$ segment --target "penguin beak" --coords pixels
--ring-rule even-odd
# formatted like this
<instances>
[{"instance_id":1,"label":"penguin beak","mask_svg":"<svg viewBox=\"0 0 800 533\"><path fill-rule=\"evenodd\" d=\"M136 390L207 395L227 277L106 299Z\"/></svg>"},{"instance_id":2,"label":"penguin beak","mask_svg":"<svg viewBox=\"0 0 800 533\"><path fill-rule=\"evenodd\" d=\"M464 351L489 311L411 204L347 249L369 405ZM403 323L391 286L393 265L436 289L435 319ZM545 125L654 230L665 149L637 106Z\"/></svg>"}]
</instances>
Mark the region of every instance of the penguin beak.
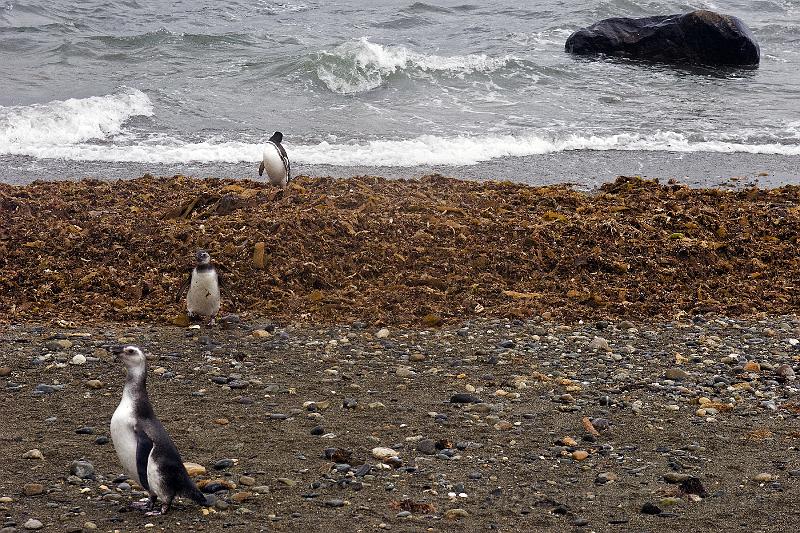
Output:
<instances>
[{"instance_id":1,"label":"penguin beak","mask_svg":"<svg viewBox=\"0 0 800 533\"><path fill-rule=\"evenodd\" d=\"M115 357L115 358L119 358L119 357L122 353L124 351L124 347L120 345L115 345L113 346L109 346L108 349Z\"/></svg>"}]
</instances>

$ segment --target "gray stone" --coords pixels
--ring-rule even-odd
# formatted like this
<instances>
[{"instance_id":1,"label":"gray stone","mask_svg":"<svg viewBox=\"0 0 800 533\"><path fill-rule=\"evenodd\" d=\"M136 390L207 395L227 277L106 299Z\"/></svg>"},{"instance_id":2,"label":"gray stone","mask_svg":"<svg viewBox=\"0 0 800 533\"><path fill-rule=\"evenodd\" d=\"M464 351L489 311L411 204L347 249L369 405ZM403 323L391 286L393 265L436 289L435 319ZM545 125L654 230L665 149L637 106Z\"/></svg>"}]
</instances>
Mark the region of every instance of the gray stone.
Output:
<instances>
[{"instance_id":1,"label":"gray stone","mask_svg":"<svg viewBox=\"0 0 800 533\"><path fill-rule=\"evenodd\" d=\"M81 460L76 460L71 464L70 469L70 473L76 476L81 479L94 479L95 475L95 471L94 467L90 462Z\"/></svg>"},{"instance_id":2,"label":"gray stone","mask_svg":"<svg viewBox=\"0 0 800 533\"><path fill-rule=\"evenodd\" d=\"M25 522L23 526L25 529L32 530L38 530L43 528L44 526L42 522L36 519L31 518Z\"/></svg>"},{"instance_id":3,"label":"gray stone","mask_svg":"<svg viewBox=\"0 0 800 533\"><path fill-rule=\"evenodd\" d=\"M434 455L437 453L436 442L432 439L422 439L417 444L417 450L427 455Z\"/></svg>"}]
</instances>

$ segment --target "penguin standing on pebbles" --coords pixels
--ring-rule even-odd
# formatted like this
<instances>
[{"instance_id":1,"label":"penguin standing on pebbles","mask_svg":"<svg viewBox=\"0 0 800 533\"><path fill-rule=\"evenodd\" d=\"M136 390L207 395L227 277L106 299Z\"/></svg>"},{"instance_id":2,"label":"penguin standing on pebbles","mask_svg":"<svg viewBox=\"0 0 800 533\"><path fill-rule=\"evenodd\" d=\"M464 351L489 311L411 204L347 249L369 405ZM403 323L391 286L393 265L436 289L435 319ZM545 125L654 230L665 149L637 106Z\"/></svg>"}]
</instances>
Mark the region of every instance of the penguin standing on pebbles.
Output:
<instances>
[{"instance_id":1,"label":"penguin standing on pebbles","mask_svg":"<svg viewBox=\"0 0 800 533\"><path fill-rule=\"evenodd\" d=\"M263 176L265 169L270 182L284 189L291 178L290 163L287 153L281 143L284 135L280 132L275 132L267 142L263 154L263 158L259 168L259 176Z\"/></svg>"},{"instance_id":2,"label":"penguin standing on pebbles","mask_svg":"<svg viewBox=\"0 0 800 533\"><path fill-rule=\"evenodd\" d=\"M149 493L149 501L145 506L153 516L168 512L175 497L181 496L189 498L201 505L208 505L206 497L196 486L186 471L178 451L169 435L155 414L149 400L146 388L146 359L142 351L136 346L112 347L112 352L124 362L127 372L121 402L113 414L110 425L110 434L119 459L127 475L134 480ZM161 511L152 510L157 499L162 501Z\"/></svg>"},{"instance_id":3,"label":"penguin standing on pebbles","mask_svg":"<svg viewBox=\"0 0 800 533\"><path fill-rule=\"evenodd\" d=\"M215 318L220 308L220 278L215 268L212 264L210 255L203 249L196 251L196 265L188 278L181 286L176 296L176 303L180 298L181 294L188 288L186 299L187 314L191 317L199 316L206 317L209 325L213 324Z\"/></svg>"}]
</instances>

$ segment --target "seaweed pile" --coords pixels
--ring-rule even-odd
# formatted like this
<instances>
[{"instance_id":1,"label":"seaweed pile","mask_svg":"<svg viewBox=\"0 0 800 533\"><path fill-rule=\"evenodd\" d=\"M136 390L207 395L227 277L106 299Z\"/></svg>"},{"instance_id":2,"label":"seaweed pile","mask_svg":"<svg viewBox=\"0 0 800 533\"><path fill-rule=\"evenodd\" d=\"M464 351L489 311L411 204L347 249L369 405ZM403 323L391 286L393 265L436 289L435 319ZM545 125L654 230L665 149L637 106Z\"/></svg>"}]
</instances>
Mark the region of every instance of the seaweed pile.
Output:
<instances>
[{"instance_id":1,"label":"seaweed pile","mask_svg":"<svg viewBox=\"0 0 800 533\"><path fill-rule=\"evenodd\" d=\"M253 181L146 176L129 181L38 182L25 186L0 185L0 321L51 320L180 322L181 308L173 296L190 269L195 249L207 248L224 275L223 312L283 321L348 322L433 326L474 317L525 317L544 314L565 320L658 317L714 312L735 316L759 313L796 313L800 307L800 255L800 186L732 191L693 189L622 176L593 195L562 187L533 187L505 182L470 182L434 175L417 180L391 180L368 176L345 179L299 177L284 191Z\"/></svg>"}]
</instances>

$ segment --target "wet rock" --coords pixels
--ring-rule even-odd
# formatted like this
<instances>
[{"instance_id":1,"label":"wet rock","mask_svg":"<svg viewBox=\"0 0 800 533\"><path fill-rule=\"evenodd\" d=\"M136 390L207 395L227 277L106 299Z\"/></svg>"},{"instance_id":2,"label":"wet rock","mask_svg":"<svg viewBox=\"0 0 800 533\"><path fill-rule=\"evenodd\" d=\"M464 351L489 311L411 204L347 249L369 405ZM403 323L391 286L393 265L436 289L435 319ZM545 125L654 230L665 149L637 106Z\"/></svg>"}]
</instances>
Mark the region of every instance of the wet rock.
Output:
<instances>
[{"instance_id":1,"label":"wet rock","mask_svg":"<svg viewBox=\"0 0 800 533\"><path fill-rule=\"evenodd\" d=\"M601 54L660 62L717 65L748 66L758 65L760 61L760 50L754 36L744 23L736 17L703 10L698 10L679 15L666 15L641 18L612 18L603 20L573 33L565 42L565 50L569 53L588 55Z\"/></svg>"}]
</instances>

